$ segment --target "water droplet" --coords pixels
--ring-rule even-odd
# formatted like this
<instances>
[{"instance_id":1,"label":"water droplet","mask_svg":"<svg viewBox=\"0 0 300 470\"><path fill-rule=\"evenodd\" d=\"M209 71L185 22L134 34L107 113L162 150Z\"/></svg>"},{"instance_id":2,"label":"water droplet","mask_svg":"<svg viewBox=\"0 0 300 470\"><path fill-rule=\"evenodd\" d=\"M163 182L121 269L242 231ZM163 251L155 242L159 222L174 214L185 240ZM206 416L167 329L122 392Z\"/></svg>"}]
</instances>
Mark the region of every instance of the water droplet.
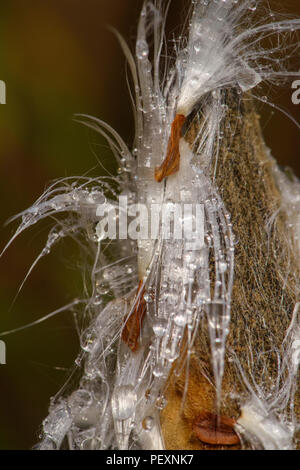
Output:
<instances>
[{"instance_id":1,"label":"water droplet","mask_svg":"<svg viewBox=\"0 0 300 470\"><path fill-rule=\"evenodd\" d=\"M164 375L165 371L163 367L159 365L155 367L153 371L153 375L157 378L162 378Z\"/></svg>"},{"instance_id":2,"label":"water droplet","mask_svg":"<svg viewBox=\"0 0 300 470\"><path fill-rule=\"evenodd\" d=\"M150 431L153 428L154 424L154 418L150 416L147 416L143 421L142 425L143 427L146 431Z\"/></svg>"},{"instance_id":3,"label":"water droplet","mask_svg":"<svg viewBox=\"0 0 300 470\"><path fill-rule=\"evenodd\" d=\"M176 326L181 327L185 326L187 322L186 316L182 313L178 313L174 318L174 322Z\"/></svg>"},{"instance_id":4,"label":"water droplet","mask_svg":"<svg viewBox=\"0 0 300 470\"><path fill-rule=\"evenodd\" d=\"M136 46L136 54L138 58L138 59L142 60L148 57L149 52L149 48L147 42L144 40L138 40Z\"/></svg>"},{"instance_id":5,"label":"water droplet","mask_svg":"<svg viewBox=\"0 0 300 470\"><path fill-rule=\"evenodd\" d=\"M165 333L166 329L164 325L162 323L158 322L154 324L153 327L154 334L159 337L162 337Z\"/></svg>"},{"instance_id":6,"label":"water droplet","mask_svg":"<svg viewBox=\"0 0 300 470\"><path fill-rule=\"evenodd\" d=\"M163 410L166 406L167 404L167 400L163 397L159 397L156 402L156 406L159 410Z\"/></svg>"},{"instance_id":7,"label":"water droplet","mask_svg":"<svg viewBox=\"0 0 300 470\"><path fill-rule=\"evenodd\" d=\"M219 264L219 270L221 273L225 273L228 267L227 263L224 261L220 261Z\"/></svg>"},{"instance_id":8,"label":"water droplet","mask_svg":"<svg viewBox=\"0 0 300 470\"><path fill-rule=\"evenodd\" d=\"M151 303L153 300L152 296L147 293L144 295L144 299L147 303Z\"/></svg>"},{"instance_id":9,"label":"water droplet","mask_svg":"<svg viewBox=\"0 0 300 470\"><path fill-rule=\"evenodd\" d=\"M96 295L93 300L94 305L100 305L102 302L102 296L100 295Z\"/></svg>"}]
</instances>

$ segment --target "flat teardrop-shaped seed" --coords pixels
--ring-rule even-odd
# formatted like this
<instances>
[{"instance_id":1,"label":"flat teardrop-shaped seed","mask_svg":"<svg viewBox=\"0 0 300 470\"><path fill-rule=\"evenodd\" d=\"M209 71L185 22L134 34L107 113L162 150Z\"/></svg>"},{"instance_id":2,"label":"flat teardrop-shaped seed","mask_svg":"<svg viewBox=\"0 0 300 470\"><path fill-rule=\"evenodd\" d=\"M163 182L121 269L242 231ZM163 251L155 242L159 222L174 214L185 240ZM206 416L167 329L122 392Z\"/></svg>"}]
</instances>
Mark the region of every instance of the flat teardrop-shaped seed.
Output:
<instances>
[{"instance_id":1,"label":"flat teardrop-shaped seed","mask_svg":"<svg viewBox=\"0 0 300 470\"><path fill-rule=\"evenodd\" d=\"M234 429L235 421L234 419L223 416L218 416L215 414L204 412L198 416L195 420L193 424L193 430L198 439L205 443L215 445L236 445L240 442L239 438Z\"/></svg>"}]
</instances>

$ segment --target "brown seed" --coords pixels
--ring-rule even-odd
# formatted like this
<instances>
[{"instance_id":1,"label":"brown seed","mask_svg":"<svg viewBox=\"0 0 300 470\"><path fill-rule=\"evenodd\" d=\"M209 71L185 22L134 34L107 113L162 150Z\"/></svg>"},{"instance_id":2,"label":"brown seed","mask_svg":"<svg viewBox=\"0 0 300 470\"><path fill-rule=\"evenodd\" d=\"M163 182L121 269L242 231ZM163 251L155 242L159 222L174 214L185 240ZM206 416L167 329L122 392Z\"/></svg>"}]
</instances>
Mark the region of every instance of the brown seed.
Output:
<instances>
[{"instance_id":1,"label":"brown seed","mask_svg":"<svg viewBox=\"0 0 300 470\"><path fill-rule=\"evenodd\" d=\"M198 416L195 420L193 424L193 430L198 439L205 443L215 445L226 445L230 446L239 444L240 440L234 429L235 420L224 416L218 416L215 414L204 412Z\"/></svg>"},{"instance_id":2,"label":"brown seed","mask_svg":"<svg viewBox=\"0 0 300 470\"><path fill-rule=\"evenodd\" d=\"M171 130L171 134L169 140L166 157L161 166L155 169L155 178L157 182L161 182L164 178L173 174L177 172L179 169L180 160L179 143L181 136L183 126L185 122L186 118L183 114L177 114L172 124Z\"/></svg>"},{"instance_id":3,"label":"brown seed","mask_svg":"<svg viewBox=\"0 0 300 470\"><path fill-rule=\"evenodd\" d=\"M137 351L139 344L139 339L142 325L144 317L146 313L146 303L144 299L144 290L142 287L143 281L140 281L135 299L136 304L134 309L130 316L127 319L123 328L122 335L122 339L134 353Z\"/></svg>"}]
</instances>

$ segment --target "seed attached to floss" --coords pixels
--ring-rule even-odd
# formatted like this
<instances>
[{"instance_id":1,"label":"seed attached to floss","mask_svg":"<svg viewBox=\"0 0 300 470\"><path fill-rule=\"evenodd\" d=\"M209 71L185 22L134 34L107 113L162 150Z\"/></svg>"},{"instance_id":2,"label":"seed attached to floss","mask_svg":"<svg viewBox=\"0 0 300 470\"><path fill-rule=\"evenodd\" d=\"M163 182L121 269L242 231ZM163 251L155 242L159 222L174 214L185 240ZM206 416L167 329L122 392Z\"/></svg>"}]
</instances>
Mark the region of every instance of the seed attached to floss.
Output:
<instances>
[{"instance_id":1,"label":"seed attached to floss","mask_svg":"<svg viewBox=\"0 0 300 470\"><path fill-rule=\"evenodd\" d=\"M157 182L161 182L164 178L171 175L175 173L179 170L180 159L179 142L181 137L182 131L183 126L186 120L185 116L181 114L177 114L172 124L171 130L171 134L169 139L166 157L160 167L155 168L155 178Z\"/></svg>"},{"instance_id":2,"label":"seed attached to floss","mask_svg":"<svg viewBox=\"0 0 300 470\"><path fill-rule=\"evenodd\" d=\"M204 412L198 416L195 420L193 424L193 430L197 438L203 442L208 444L215 445L226 445L230 446L239 444L240 442L239 438L234 429L235 421L234 419L223 416L219 416L215 414Z\"/></svg>"},{"instance_id":3,"label":"seed attached to floss","mask_svg":"<svg viewBox=\"0 0 300 470\"><path fill-rule=\"evenodd\" d=\"M142 326L143 320L146 314L147 306L146 302L144 298L144 294L143 281L140 280L135 299L136 304L134 310L127 319L124 326L122 333L122 339L128 346L132 352L136 352L139 346L139 339Z\"/></svg>"}]
</instances>

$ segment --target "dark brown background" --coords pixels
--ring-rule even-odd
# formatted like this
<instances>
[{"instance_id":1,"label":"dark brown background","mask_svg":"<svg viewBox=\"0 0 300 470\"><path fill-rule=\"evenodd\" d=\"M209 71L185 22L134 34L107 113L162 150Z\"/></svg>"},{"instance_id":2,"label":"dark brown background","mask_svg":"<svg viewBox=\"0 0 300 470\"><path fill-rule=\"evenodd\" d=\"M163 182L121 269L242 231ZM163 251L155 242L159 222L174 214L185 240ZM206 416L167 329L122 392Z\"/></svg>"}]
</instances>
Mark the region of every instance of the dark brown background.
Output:
<instances>
[{"instance_id":1,"label":"dark brown background","mask_svg":"<svg viewBox=\"0 0 300 470\"><path fill-rule=\"evenodd\" d=\"M106 25L113 25L122 33L133 48L138 15L143 0L2 0L0 8L0 79L7 83L7 104L0 107L0 190L1 202L0 223L31 204L42 192L49 180L62 176L80 175L97 165L96 154L110 171L114 168L104 141L72 121L72 114L79 112L95 115L107 121L120 132L126 142L130 145L133 132L133 125L125 78L125 60L114 36L106 29ZM37 441L40 423L46 415L50 398L64 382L78 350L78 340L70 314L63 314L46 323L7 337L7 365L0 367L0 449L29 448ZM81 292L81 281L77 263L77 252L71 244L62 243L53 254L42 261L29 280L14 307L10 310L11 303L28 268L43 245L49 223L43 223L20 238L0 261L0 331L17 327L32 321L67 303ZM274 156L281 164L291 166L300 177L300 161L298 157L299 129L282 114L258 103L266 140ZM267 91L274 103L285 108L296 120L300 121L300 107L291 103L291 82L283 88ZM171 13L168 29L171 34L177 31L190 0L172 0ZM300 14L299 0L270 1L270 6L290 14ZM0 230L1 248L12 233L12 226Z\"/></svg>"}]
</instances>

